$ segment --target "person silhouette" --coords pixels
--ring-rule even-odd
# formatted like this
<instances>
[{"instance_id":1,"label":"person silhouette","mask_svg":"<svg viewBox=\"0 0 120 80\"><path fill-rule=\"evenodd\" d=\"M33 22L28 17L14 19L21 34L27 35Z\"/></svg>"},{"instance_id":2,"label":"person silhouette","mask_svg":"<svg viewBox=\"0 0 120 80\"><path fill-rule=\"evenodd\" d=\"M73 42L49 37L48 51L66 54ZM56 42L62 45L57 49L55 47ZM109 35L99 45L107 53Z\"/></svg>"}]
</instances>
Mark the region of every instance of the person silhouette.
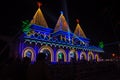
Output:
<instances>
[{"instance_id":1,"label":"person silhouette","mask_svg":"<svg viewBox=\"0 0 120 80\"><path fill-rule=\"evenodd\" d=\"M48 66L45 61L45 59L46 55L44 53L40 53L37 55L36 62L35 64L30 64L27 71L27 80L51 80L50 77L51 76L47 73L50 72L48 70Z\"/></svg>"}]
</instances>

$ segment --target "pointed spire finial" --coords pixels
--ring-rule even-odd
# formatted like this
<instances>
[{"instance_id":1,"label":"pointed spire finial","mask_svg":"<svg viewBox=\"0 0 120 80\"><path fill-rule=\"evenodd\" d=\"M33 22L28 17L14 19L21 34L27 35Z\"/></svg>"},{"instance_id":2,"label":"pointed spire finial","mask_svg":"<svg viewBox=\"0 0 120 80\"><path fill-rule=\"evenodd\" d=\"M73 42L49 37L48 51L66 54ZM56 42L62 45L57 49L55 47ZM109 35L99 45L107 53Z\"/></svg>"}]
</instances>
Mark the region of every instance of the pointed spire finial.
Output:
<instances>
[{"instance_id":1,"label":"pointed spire finial","mask_svg":"<svg viewBox=\"0 0 120 80\"><path fill-rule=\"evenodd\" d=\"M43 14L40 8L40 6L43 4L39 2L37 2L38 8L34 15L32 20L31 20L30 24L34 24L42 26L47 28L48 26Z\"/></svg>"},{"instance_id":2,"label":"pointed spire finial","mask_svg":"<svg viewBox=\"0 0 120 80\"><path fill-rule=\"evenodd\" d=\"M63 14L63 11L60 11L61 14Z\"/></svg>"},{"instance_id":3,"label":"pointed spire finial","mask_svg":"<svg viewBox=\"0 0 120 80\"><path fill-rule=\"evenodd\" d=\"M79 23L79 19L76 19L76 22Z\"/></svg>"},{"instance_id":4,"label":"pointed spire finial","mask_svg":"<svg viewBox=\"0 0 120 80\"><path fill-rule=\"evenodd\" d=\"M42 3L41 2L37 2L38 7L40 8L41 5L42 7Z\"/></svg>"}]
</instances>

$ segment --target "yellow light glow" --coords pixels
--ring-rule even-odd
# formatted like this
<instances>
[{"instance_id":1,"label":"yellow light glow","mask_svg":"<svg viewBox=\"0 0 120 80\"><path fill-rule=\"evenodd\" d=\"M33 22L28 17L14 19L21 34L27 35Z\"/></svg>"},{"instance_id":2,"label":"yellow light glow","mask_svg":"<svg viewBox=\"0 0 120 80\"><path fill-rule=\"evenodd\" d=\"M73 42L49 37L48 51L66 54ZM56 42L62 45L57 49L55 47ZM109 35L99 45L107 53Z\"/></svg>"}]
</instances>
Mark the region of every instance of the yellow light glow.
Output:
<instances>
[{"instance_id":1,"label":"yellow light glow","mask_svg":"<svg viewBox=\"0 0 120 80\"><path fill-rule=\"evenodd\" d=\"M74 34L78 36L81 36L86 38L86 36L81 27L78 22L75 30L74 33Z\"/></svg>"},{"instance_id":2,"label":"yellow light glow","mask_svg":"<svg viewBox=\"0 0 120 80\"><path fill-rule=\"evenodd\" d=\"M48 27L47 23L40 8L38 8L38 9L33 17L33 18L30 23L33 24L39 25L44 27Z\"/></svg>"}]
</instances>

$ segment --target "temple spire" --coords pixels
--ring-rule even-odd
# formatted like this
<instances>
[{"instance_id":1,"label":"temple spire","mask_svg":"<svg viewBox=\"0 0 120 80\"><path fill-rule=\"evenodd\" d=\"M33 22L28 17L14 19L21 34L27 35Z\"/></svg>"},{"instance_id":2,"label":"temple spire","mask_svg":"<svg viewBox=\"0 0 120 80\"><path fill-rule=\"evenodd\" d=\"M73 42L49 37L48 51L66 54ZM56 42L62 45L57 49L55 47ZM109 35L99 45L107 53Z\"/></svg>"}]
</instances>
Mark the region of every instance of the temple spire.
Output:
<instances>
[{"instance_id":1,"label":"temple spire","mask_svg":"<svg viewBox=\"0 0 120 80\"><path fill-rule=\"evenodd\" d=\"M74 34L80 37L80 36L86 38L86 36L81 27L79 23L79 21L80 20L76 19L77 24L76 28L74 32Z\"/></svg>"},{"instance_id":2,"label":"temple spire","mask_svg":"<svg viewBox=\"0 0 120 80\"><path fill-rule=\"evenodd\" d=\"M69 26L64 16L62 11L59 13L61 13L59 18L55 27L54 32L56 32L60 30L62 30L68 32L69 30Z\"/></svg>"},{"instance_id":3,"label":"temple spire","mask_svg":"<svg viewBox=\"0 0 120 80\"><path fill-rule=\"evenodd\" d=\"M38 5L38 9L33 17L33 18L30 23L33 24L39 25L44 27L48 27L47 23L40 8L42 4L39 2L36 4Z\"/></svg>"}]
</instances>

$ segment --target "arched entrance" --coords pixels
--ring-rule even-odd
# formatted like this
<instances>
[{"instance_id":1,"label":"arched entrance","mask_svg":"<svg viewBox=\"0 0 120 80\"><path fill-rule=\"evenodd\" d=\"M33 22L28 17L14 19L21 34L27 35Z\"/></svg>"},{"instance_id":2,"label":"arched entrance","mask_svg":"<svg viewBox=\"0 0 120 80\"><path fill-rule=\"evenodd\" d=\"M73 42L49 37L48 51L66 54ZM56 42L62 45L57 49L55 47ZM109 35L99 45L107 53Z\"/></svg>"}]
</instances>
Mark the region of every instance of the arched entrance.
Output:
<instances>
[{"instance_id":1,"label":"arched entrance","mask_svg":"<svg viewBox=\"0 0 120 80\"><path fill-rule=\"evenodd\" d=\"M36 58L36 56L33 48L29 47L27 47L23 50L22 54L22 58L26 57L30 58L32 62L34 62Z\"/></svg>"},{"instance_id":2,"label":"arched entrance","mask_svg":"<svg viewBox=\"0 0 120 80\"><path fill-rule=\"evenodd\" d=\"M47 45L43 46L40 48L38 53L45 53L46 55L46 59L49 61L53 62L54 61L54 57L53 53L54 53L51 47L49 46L45 46Z\"/></svg>"},{"instance_id":3,"label":"arched entrance","mask_svg":"<svg viewBox=\"0 0 120 80\"><path fill-rule=\"evenodd\" d=\"M94 59L94 54L92 52L88 52L88 61L93 61Z\"/></svg>"},{"instance_id":4,"label":"arched entrance","mask_svg":"<svg viewBox=\"0 0 120 80\"><path fill-rule=\"evenodd\" d=\"M82 51L80 55L80 60L86 60L86 53Z\"/></svg>"},{"instance_id":5,"label":"arched entrance","mask_svg":"<svg viewBox=\"0 0 120 80\"><path fill-rule=\"evenodd\" d=\"M68 61L70 62L71 61L77 61L78 59L78 55L77 51L73 50L72 49L69 53L69 57L68 55L69 59Z\"/></svg>"},{"instance_id":6,"label":"arched entrance","mask_svg":"<svg viewBox=\"0 0 120 80\"><path fill-rule=\"evenodd\" d=\"M64 62L64 56L62 52L58 52L58 62Z\"/></svg>"},{"instance_id":7,"label":"arched entrance","mask_svg":"<svg viewBox=\"0 0 120 80\"><path fill-rule=\"evenodd\" d=\"M67 58L66 60L66 53L63 49L59 49L56 54L56 61L59 62L66 62Z\"/></svg>"},{"instance_id":8,"label":"arched entrance","mask_svg":"<svg viewBox=\"0 0 120 80\"><path fill-rule=\"evenodd\" d=\"M95 54L95 59L98 63L99 61L99 55L97 54Z\"/></svg>"},{"instance_id":9,"label":"arched entrance","mask_svg":"<svg viewBox=\"0 0 120 80\"><path fill-rule=\"evenodd\" d=\"M40 51L46 55L45 59L48 61L51 61L51 55L49 50L47 49L42 49L44 50Z\"/></svg>"}]
</instances>

